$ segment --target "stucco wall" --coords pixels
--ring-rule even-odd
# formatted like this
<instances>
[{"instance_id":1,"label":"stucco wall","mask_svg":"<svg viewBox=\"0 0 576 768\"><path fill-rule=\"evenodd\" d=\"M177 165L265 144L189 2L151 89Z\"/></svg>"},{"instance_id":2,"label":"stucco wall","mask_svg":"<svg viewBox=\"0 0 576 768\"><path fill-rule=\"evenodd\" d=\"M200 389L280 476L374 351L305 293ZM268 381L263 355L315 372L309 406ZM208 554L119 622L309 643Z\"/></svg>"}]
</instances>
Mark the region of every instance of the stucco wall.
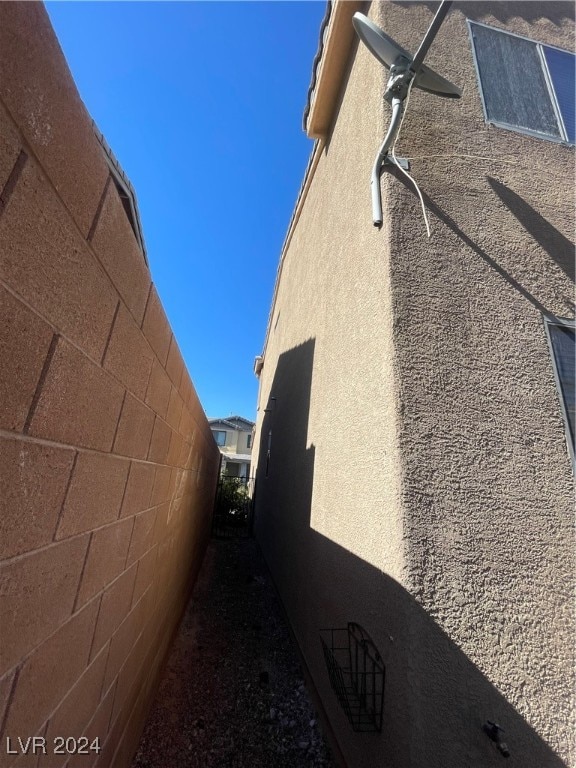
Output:
<instances>
[{"instance_id":1,"label":"stucco wall","mask_svg":"<svg viewBox=\"0 0 576 768\"><path fill-rule=\"evenodd\" d=\"M252 431L248 426L241 429L236 429L224 423L219 422L210 424L211 430L218 431L226 431L226 445L218 447L223 454L250 454L252 449L247 446L248 437L252 435Z\"/></svg>"},{"instance_id":2,"label":"stucco wall","mask_svg":"<svg viewBox=\"0 0 576 768\"><path fill-rule=\"evenodd\" d=\"M0 765L60 767L70 756L54 754L54 736L99 739L100 753L73 757L67 765L128 766L136 747L158 673L202 558L213 500L219 456L207 422L109 171L103 152L73 82L41 3L0 3ZM45 735L47 754L23 757L8 751L22 752L17 739Z\"/></svg>"},{"instance_id":3,"label":"stucco wall","mask_svg":"<svg viewBox=\"0 0 576 768\"><path fill-rule=\"evenodd\" d=\"M388 760L394 750L396 764L405 766L408 747L401 723L406 718L404 654L389 645L388 634L398 637L404 633L404 610L388 587L404 580L406 562L402 532L401 471L397 442L398 420L390 286L389 233L386 225L380 233L370 223L369 177L383 128L382 77L367 51L359 48L349 76L329 145L324 149L285 259L261 377L254 456L258 456L256 499L256 531L324 706L349 760L361 744L364 765L382 765L382 739L386 739ZM344 627L349 620L358 621L370 632L380 649L395 656L388 683L393 702L387 726L401 736L393 745L387 736L354 736L329 687L318 631L322 627ZM265 473L269 431L272 435L267 479ZM382 579L382 570L393 578Z\"/></svg>"},{"instance_id":4,"label":"stucco wall","mask_svg":"<svg viewBox=\"0 0 576 768\"><path fill-rule=\"evenodd\" d=\"M465 3L449 17L441 34L453 44L434 48L429 61L465 89L458 105L415 95L404 128L403 150L409 155L473 154L481 158L432 158L413 161L413 173L430 199L433 238L426 240L416 197L390 180L394 310L403 420L400 438L405 469L404 502L411 512L406 519L411 589L425 609L536 732L567 762L573 765L574 701L574 530L572 474L542 317L543 313L573 318L573 275L574 149L484 124L465 17L571 50L574 46L573 4L554 2L538 8L529 3ZM466 715L473 723L489 717L508 729L507 739L520 765L556 764L535 746L529 751L497 702L485 701L468 688ZM426 9L387 5L382 24L412 49L427 18ZM431 659L422 637L415 639L413 684L427 705L421 714L433 728L445 715L434 698L424 694ZM462 740L472 765L482 760L482 745ZM444 683L460 691L467 681L454 669ZM420 20L409 33L401 21L408 11ZM453 725L462 734L467 723L463 717ZM425 760L425 745L420 745L419 761Z\"/></svg>"},{"instance_id":5,"label":"stucco wall","mask_svg":"<svg viewBox=\"0 0 576 768\"><path fill-rule=\"evenodd\" d=\"M574 721L574 538L570 465L541 312L573 317L572 225L573 211L573 149L484 125L465 17L472 18L572 50L574 13L570 3L462 3L454 6L430 54L429 63L465 90L457 103L414 92L403 130L398 155L444 155L412 160L412 172L428 198L433 238L427 239L417 198L400 180L382 177L385 221L380 233L371 226L369 174L390 113L381 103L386 73L362 46L355 49L328 145L322 155L284 260L262 371L255 453L258 457L256 529L344 758L350 766L498 766L503 758L481 729L488 718L503 725L512 755L507 764L535 768L576 764L571 750ZM370 633L388 662L383 734L353 734L329 687L317 632L322 626L337 627L356 620ZM407 49L415 50L437 4L381 3L369 14ZM270 459L266 461L268 431L272 431Z\"/></svg>"}]
</instances>

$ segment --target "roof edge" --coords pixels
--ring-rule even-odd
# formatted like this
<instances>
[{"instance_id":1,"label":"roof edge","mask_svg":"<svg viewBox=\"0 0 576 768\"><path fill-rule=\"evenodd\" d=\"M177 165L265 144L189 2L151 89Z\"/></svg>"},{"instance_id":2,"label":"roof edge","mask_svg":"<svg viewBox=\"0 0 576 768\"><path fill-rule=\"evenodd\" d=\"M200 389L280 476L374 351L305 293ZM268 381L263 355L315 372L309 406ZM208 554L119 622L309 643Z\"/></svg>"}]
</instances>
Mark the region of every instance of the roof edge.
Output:
<instances>
[{"instance_id":1,"label":"roof edge","mask_svg":"<svg viewBox=\"0 0 576 768\"><path fill-rule=\"evenodd\" d=\"M296 225L298 221L312 180L323 149L325 144L324 140L316 140L309 158L302 182L290 220L284 242L282 247L273 290L273 294L268 319L262 353L256 357L254 367L255 374L259 378L265 364L266 352L280 284L285 259Z\"/></svg>"},{"instance_id":2,"label":"roof edge","mask_svg":"<svg viewBox=\"0 0 576 768\"><path fill-rule=\"evenodd\" d=\"M315 58L312 79L308 94L308 101L304 115L304 129L310 138L325 138L331 124L343 77L347 66L350 49L356 37L352 23L354 13L364 8L366 0L332 0L321 28L319 48Z\"/></svg>"},{"instance_id":3,"label":"roof edge","mask_svg":"<svg viewBox=\"0 0 576 768\"><path fill-rule=\"evenodd\" d=\"M218 423L228 424L236 429L240 428L235 424L233 424L232 420L240 421L252 427L256 424L252 421L240 416L236 415L232 415L227 417L221 418L212 418L208 419L209 426Z\"/></svg>"},{"instance_id":4,"label":"roof edge","mask_svg":"<svg viewBox=\"0 0 576 768\"><path fill-rule=\"evenodd\" d=\"M342 80L348 61L350 48L355 38L352 17L355 12L365 6L365 0L328 0L326 14L322 22L320 32L319 47L314 60L311 82L308 92L308 100L303 119L303 127L309 137L316 139L314 143L297 197L282 247L274 286L262 353L255 358L254 371L259 378L265 363L266 351L285 259L295 228L297 224L326 141L326 136L333 117Z\"/></svg>"}]
</instances>

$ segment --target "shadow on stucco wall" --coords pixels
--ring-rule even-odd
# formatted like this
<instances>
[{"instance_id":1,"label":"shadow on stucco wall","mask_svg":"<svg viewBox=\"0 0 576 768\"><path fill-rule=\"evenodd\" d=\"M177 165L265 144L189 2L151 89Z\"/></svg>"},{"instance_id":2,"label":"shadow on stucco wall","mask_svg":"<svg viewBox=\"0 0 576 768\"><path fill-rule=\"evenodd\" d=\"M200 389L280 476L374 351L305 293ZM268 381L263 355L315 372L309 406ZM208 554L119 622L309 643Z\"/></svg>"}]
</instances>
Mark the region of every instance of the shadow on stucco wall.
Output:
<instances>
[{"instance_id":1,"label":"shadow on stucco wall","mask_svg":"<svg viewBox=\"0 0 576 768\"><path fill-rule=\"evenodd\" d=\"M570 278L568 247L574 247L557 229L514 193L502 184L487 177L492 187L516 218ZM552 315L557 314L536 298L532 292L508 271L462 229L449 214L430 198L426 193L422 191L422 195L426 209L441 221L458 237L461 242L479 256L513 288L534 306L541 314ZM398 171L392 170L387 171L416 197L416 190L412 183ZM568 308L573 309L573 302L567 296L564 301ZM553 249L554 243L559 247L559 251L553 253L547 249ZM571 269L573 279L574 265Z\"/></svg>"},{"instance_id":2,"label":"shadow on stucco wall","mask_svg":"<svg viewBox=\"0 0 576 768\"><path fill-rule=\"evenodd\" d=\"M308 525L314 469L314 446L306 447L315 340L311 339L280 356L262 423L260 446L258 459L257 490L255 501L255 522L258 527L260 511L264 508L274 516L289 516L291 528L297 531ZM290 487L290 493L285 493L284 484Z\"/></svg>"},{"instance_id":3,"label":"shadow on stucco wall","mask_svg":"<svg viewBox=\"0 0 576 768\"><path fill-rule=\"evenodd\" d=\"M505 764L511 768L566 768L563 761L412 596L396 580L310 527L315 467L315 446L308 444L308 422L316 341L311 339L279 356L263 423L257 478L256 534L282 600L335 741L349 768L412 768L498 768L504 759L482 728L488 720L498 722L506 731L504 738L512 754ZM382 733L354 733L332 692L319 638L319 629L344 627L353 620L366 629L382 653L386 666L386 682ZM497 638L485 636L479 623L466 629L480 647L497 644ZM506 668L517 681L523 671L514 667L515 649L511 647L501 649L507 660ZM375 516L387 515L375 499ZM354 525L370 525L370 520L356 519ZM521 687L510 681L522 701Z\"/></svg>"},{"instance_id":4,"label":"shadow on stucco wall","mask_svg":"<svg viewBox=\"0 0 576 768\"><path fill-rule=\"evenodd\" d=\"M500 199L534 239L558 265L571 280L575 282L574 244L521 197L511 189L492 177L487 177L488 182Z\"/></svg>"}]
</instances>

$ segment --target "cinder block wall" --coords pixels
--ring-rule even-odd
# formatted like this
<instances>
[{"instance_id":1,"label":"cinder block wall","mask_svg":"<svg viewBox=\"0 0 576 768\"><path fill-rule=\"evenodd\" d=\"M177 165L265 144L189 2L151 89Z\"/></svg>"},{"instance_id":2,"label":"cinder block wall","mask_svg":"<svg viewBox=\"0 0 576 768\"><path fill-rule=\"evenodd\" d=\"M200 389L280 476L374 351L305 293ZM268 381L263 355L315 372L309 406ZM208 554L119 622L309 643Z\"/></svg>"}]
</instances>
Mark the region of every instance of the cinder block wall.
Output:
<instances>
[{"instance_id":1,"label":"cinder block wall","mask_svg":"<svg viewBox=\"0 0 576 768\"><path fill-rule=\"evenodd\" d=\"M219 457L211 432L109 170L106 158L75 87L43 6L37 3L1 3L0 10L0 723L1 766L127 766L136 746L164 657L202 558L211 514ZM99 738L102 751L83 757L53 754L55 736ZM22 751L16 739L45 735L48 754L24 757L8 753L8 736L15 752Z\"/></svg>"}]
</instances>

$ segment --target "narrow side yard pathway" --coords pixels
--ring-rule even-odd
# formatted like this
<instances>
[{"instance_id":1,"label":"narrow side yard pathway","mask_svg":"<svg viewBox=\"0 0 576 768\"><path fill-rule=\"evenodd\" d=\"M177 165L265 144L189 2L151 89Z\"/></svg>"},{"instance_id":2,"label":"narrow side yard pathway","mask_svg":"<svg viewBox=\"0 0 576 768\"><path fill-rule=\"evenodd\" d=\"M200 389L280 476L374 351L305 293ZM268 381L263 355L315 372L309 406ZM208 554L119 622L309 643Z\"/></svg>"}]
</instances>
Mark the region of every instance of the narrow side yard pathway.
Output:
<instances>
[{"instance_id":1,"label":"narrow side yard pathway","mask_svg":"<svg viewBox=\"0 0 576 768\"><path fill-rule=\"evenodd\" d=\"M266 567L252 539L211 541L193 594L174 644L156 699L133 764L136 768L335 768L303 681L301 667Z\"/></svg>"}]
</instances>

